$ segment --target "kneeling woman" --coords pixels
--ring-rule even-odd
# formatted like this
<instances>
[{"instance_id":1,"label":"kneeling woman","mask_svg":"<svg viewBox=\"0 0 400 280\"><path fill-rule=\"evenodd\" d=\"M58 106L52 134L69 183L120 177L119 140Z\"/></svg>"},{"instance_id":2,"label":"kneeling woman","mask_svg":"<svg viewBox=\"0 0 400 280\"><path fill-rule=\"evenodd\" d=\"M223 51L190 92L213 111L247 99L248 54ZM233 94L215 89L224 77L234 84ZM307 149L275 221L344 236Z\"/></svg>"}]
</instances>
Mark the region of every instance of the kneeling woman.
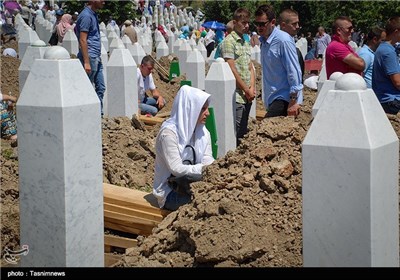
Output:
<instances>
[{"instance_id":1,"label":"kneeling woman","mask_svg":"<svg viewBox=\"0 0 400 280\"><path fill-rule=\"evenodd\" d=\"M184 176L196 176L201 175L203 167L210 164L214 161L212 154L211 139L210 134L205 125L206 119L209 114L208 108L210 95L202 90L185 85L181 87L174 100L170 118L163 123L157 136L156 141L155 175L153 187L153 193L156 197L161 208L173 211L179 208L180 206L190 202L191 198L190 194L179 191L169 185L168 181L171 175L178 178ZM191 165L187 165L183 162L187 160L192 160Z\"/></svg>"}]
</instances>

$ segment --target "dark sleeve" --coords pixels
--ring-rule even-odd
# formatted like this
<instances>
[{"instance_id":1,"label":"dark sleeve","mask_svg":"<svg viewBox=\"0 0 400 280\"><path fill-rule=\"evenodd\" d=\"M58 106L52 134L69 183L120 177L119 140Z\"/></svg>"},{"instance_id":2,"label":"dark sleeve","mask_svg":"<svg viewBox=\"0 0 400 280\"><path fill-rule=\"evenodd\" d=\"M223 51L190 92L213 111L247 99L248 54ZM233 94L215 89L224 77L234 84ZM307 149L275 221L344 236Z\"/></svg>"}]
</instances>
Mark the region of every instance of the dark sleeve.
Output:
<instances>
[{"instance_id":1,"label":"dark sleeve","mask_svg":"<svg viewBox=\"0 0 400 280\"><path fill-rule=\"evenodd\" d=\"M299 62L301 68L302 78L303 80L304 74L305 66L303 57L301 52L299 48L296 48L297 53L299 61Z\"/></svg>"}]
</instances>

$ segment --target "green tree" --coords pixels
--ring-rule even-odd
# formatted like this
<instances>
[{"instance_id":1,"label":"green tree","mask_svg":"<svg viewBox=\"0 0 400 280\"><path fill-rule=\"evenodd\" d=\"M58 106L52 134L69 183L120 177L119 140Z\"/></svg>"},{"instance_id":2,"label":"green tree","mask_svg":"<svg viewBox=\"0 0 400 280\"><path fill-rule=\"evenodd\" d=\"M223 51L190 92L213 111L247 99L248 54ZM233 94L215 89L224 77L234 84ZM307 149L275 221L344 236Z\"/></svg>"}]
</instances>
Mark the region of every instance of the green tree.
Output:
<instances>
[{"instance_id":1,"label":"green tree","mask_svg":"<svg viewBox=\"0 0 400 280\"><path fill-rule=\"evenodd\" d=\"M352 20L357 29L366 32L374 25L379 25L383 26L389 17L400 14L400 1L395 1L391 0L387 1L335 1L331 0L325 1L316 0L302 1L260 1L256 0L246 1L235 0L229 1L211 1L207 0L203 2L203 9L206 15L206 20L217 20L225 23L232 19L233 12L240 7L247 8L251 13L253 18L256 8L263 4L271 4L275 9L277 16L282 9L291 8L296 10L299 14L301 28L300 32L305 33L309 31L315 34L319 26L323 26L330 34L332 24L335 18L342 15L349 16Z\"/></svg>"},{"instance_id":2,"label":"green tree","mask_svg":"<svg viewBox=\"0 0 400 280\"><path fill-rule=\"evenodd\" d=\"M343 15L347 16L351 18L356 29L366 32L374 25L384 25L384 23L389 17L400 13L400 1L322 1L309 1L311 14L306 18L308 27L309 26L315 31L319 25L324 26L331 33L331 27L333 22L336 17Z\"/></svg>"},{"instance_id":3,"label":"green tree","mask_svg":"<svg viewBox=\"0 0 400 280\"><path fill-rule=\"evenodd\" d=\"M256 0L252 1L247 1L235 0L233 1L204 1L204 5L202 10L205 12L205 21L216 20L225 24L231 20L232 20L234 11L239 8L245 8L249 10L253 19L254 13L257 7L265 3L265 1L260 1ZM250 26L250 30L255 30L255 26Z\"/></svg>"},{"instance_id":4,"label":"green tree","mask_svg":"<svg viewBox=\"0 0 400 280\"><path fill-rule=\"evenodd\" d=\"M126 1L110 0L105 2L104 7L100 10L98 12L100 22L107 23L110 16L120 25L127 19L132 19L138 16L136 12L135 7L133 1ZM72 14L77 11L79 12L83 10L86 2L84 1L79 1L74 0L70 1L65 1L65 9L68 13Z\"/></svg>"}]
</instances>

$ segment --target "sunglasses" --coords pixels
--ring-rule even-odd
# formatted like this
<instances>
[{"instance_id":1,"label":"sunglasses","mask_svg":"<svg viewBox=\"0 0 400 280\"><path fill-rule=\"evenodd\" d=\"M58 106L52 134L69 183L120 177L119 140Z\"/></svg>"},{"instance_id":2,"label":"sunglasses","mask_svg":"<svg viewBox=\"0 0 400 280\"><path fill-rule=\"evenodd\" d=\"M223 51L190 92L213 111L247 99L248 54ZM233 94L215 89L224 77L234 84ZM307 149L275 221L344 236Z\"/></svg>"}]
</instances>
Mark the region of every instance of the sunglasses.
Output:
<instances>
[{"instance_id":1,"label":"sunglasses","mask_svg":"<svg viewBox=\"0 0 400 280\"><path fill-rule=\"evenodd\" d=\"M270 21L263 22L255 21L254 20L253 24L258 27L263 27L267 25Z\"/></svg>"},{"instance_id":2,"label":"sunglasses","mask_svg":"<svg viewBox=\"0 0 400 280\"><path fill-rule=\"evenodd\" d=\"M340 27L341 29L347 32L349 32L355 28L352 26L351 26L347 28Z\"/></svg>"}]
</instances>

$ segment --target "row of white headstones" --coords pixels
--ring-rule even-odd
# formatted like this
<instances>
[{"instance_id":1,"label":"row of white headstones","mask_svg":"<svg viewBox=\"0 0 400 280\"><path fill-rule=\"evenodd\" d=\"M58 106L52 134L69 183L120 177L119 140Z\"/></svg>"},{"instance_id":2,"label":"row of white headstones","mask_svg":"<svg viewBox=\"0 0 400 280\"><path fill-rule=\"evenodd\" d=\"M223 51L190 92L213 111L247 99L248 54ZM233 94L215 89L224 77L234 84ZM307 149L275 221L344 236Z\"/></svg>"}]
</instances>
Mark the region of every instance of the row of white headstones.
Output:
<instances>
[{"instance_id":1,"label":"row of white headstones","mask_svg":"<svg viewBox=\"0 0 400 280\"><path fill-rule=\"evenodd\" d=\"M29 254L22 257L21 266L77 267L82 266L104 266L104 261L101 122L99 100L79 60L70 58L70 53L62 47L32 47L28 48L44 48L42 56L33 60L17 104L19 161L21 245L29 245ZM399 266L399 261L398 138L373 91L367 88L361 75L336 73L323 83L313 110L314 119L302 145L303 233L303 250L304 266ZM221 59L217 59L211 65L203 87L196 86L211 94L211 105L215 111L218 136L219 157L236 148L234 119L236 82L228 64ZM131 116L137 112L136 63L128 49L116 48L112 52L107 65L108 111L109 116ZM195 60L205 60L196 50ZM197 66L199 72L204 72L204 68Z\"/></svg>"}]
</instances>

